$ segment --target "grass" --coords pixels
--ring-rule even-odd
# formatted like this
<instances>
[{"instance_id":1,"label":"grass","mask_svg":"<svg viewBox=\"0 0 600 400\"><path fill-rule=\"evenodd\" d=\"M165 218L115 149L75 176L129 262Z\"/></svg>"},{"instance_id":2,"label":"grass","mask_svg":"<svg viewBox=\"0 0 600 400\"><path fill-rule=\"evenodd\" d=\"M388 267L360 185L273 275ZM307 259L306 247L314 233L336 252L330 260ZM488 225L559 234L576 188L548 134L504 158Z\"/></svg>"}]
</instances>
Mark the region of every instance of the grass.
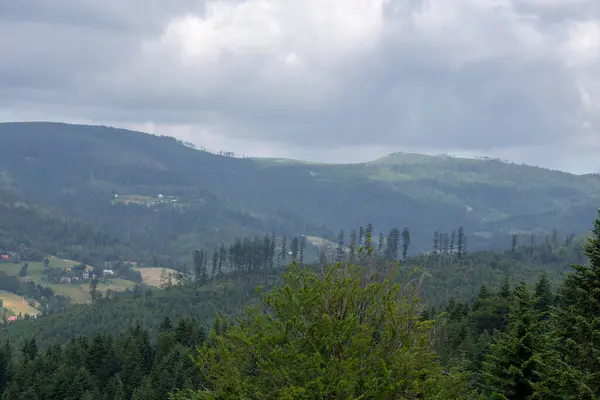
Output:
<instances>
[{"instance_id":1,"label":"grass","mask_svg":"<svg viewBox=\"0 0 600 400\"><path fill-rule=\"evenodd\" d=\"M28 314L32 315L36 315L40 313L36 308L30 306L27 302L24 297L19 295L2 290L0 290L0 298L3 302L3 307L11 310L17 314L21 313L23 315Z\"/></svg>"},{"instance_id":2,"label":"grass","mask_svg":"<svg viewBox=\"0 0 600 400\"><path fill-rule=\"evenodd\" d=\"M163 268L157 267L146 267L142 268L134 268L141 273L143 282L148 285L158 287L160 284L160 278ZM167 273L175 273L176 271L171 269L165 268Z\"/></svg>"},{"instance_id":3,"label":"grass","mask_svg":"<svg viewBox=\"0 0 600 400\"><path fill-rule=\"evenodd\" d=\"M30 280L37 284L49 287L58 295L70 297L73 302L82 304L90 301L89 288L89 283L85 282L80 284L61 284L46 281L44 277L44 262L28 262L28 276L17 279L24 280ZM98 290L104 293L109 289L116 291L122 291L134 287L135 283L131 281L119 278L110 279L106 284L102 283L98 285ZM73 267L80 264L81 262L49 256L49 268L60 268ZM0 263L0 270L4 271L9 275L18 277L22 263ZM87 265L88 270L94 267Z\"/></svg>"},{"instance_id":4,"label":"grass","mask_svg":"<svg viewBox=\"0 0 600 400\"><path fill-rule=\"evenodd\" d=\"M114 201L126 204L138 204L142 205L147 203L149 201L153 200L157 200L157 198L149 196L141 195L121 195Z\"/></svg>"},{"instance_id":5,"label":"grass","mask_svg":"<svg viewBox=\"0 0 600 400\"><path fill-rule=\"evenodd\" d=\"M80 284L59 284L53 283L44 285L53 289L56 294L70 297L72 302L80 304L88 303L92 300L89 293L89 283L85 282ZM131 281L119 278L111 279L106 283L100 283L98 286L98 290L103 293L110 289L114 291L124 291L134 287L135 283Z\"/></svg>"}]
</instances>

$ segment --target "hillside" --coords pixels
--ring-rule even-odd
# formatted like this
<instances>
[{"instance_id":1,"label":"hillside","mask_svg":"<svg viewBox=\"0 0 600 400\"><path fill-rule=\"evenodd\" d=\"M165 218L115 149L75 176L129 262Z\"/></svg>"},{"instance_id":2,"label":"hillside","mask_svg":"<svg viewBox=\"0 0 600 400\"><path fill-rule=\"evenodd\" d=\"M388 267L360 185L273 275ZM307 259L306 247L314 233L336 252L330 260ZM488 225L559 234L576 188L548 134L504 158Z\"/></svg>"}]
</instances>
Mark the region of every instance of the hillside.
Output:
<instances>
[{"instance_id":1,"label":"hillside","mask_svg":"<svg viewBox=\"0 0 600 400\"><path fill-rule=\"evenodd\" d=\"M5 149L0 160L0 184L5 192L22 197L42 207L50 207L61 215L83 220L149 258L175 261L187 257L196 246L211 247L238 237L260 235L270 231L284 236L304 234L335 240L337 230L374 223L376 232L386 233L393 227L409 227L412 233L411 252L430 249L433 231L448 232L463 224L468 235L470 247L505 247L508 233L559 230L560 234L584 232L600 203L600 178L595 175L579 176L530 166L510 164L494 160L479 160L397 153L369 163L334 165L275 159L236 159L193 149L174 139L112 128L51 123L0 123L0 148Z\"/></svg>"}]
</instances>

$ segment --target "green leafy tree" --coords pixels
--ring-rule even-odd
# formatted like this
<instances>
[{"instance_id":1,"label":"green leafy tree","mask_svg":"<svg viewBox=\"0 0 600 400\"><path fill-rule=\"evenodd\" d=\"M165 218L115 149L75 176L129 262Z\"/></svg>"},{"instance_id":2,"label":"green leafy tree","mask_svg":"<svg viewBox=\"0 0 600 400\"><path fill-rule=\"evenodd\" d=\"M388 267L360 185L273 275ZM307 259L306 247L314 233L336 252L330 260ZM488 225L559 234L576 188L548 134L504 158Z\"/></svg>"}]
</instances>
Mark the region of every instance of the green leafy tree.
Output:
<instances>
[{"instance_id":1,"label":"green leafy tree","mask_svg":"<svg viewBox=\"0 0 600 400\"><path fill-rule=\"evenodd\" d=\"M461 374L444 374L430 345L433 321L424 321L420 315L421 307L417 297L418 286L414 282L404 286L392 283L393 278L377 280L362 267L350 266L343 268L338 265L328 268L323 276L294 264L284 277L284 283L265 296L263 300L264 309L250 308L238 326L232 326L225 335L212 334L211 343L200 348L196 360L200 374L200 389L195 391L182 391L174 395L172 399L322 399L326 398L345 399L466 399L471 396Z\"/></svg>"}]
</instances>

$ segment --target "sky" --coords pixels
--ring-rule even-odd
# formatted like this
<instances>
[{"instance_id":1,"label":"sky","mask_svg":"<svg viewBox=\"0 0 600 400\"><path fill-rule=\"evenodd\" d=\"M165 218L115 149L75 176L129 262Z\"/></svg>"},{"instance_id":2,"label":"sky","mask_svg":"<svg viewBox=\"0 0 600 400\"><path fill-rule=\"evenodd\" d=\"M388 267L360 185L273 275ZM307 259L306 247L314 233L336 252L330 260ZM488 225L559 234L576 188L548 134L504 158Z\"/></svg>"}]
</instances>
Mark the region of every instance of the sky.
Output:
<instances>
[{"instance_id":1,"label":"sky","mask_svg":"<svg viewBox=\"0 0 600 400\"><path fill-rule=\"evenodd\" d=\"M0 9L0 121L44 120L109 125L178 137L209 149L231 151L249 156L288 157L314 161L351 162L371 160L397 151L495 157L578 173L600 171L600 0L127 0L21 0L2 2Z\"/></svg>"}]
</instances>

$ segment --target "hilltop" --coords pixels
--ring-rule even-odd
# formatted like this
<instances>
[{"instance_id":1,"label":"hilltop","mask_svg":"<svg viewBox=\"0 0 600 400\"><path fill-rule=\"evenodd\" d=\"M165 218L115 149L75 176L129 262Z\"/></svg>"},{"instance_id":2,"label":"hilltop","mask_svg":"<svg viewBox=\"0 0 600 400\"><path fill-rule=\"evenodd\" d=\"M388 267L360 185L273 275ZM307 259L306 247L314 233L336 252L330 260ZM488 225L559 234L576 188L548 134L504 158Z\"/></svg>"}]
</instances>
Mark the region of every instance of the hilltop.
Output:
<instances>
[{"instance_id":1,"label":"hilltop","mask_svg":"<svg viewBox=\"0 0 600 400\"><path fill-rule=\"evenodd\" d=\"M600 178L596 175L578 175L493 160L458 158L397 153L371 162L351 164L307 163L293 160L226 157L195 149L175 139L115 128L39 122L41 123L0 123L0 148L5 150L0 158L0 189L44 209L52 209L52 215L82 220L144 256L169 261L188 256L199 245L209 247L241 237L259 235L270 232L288 236L304 234L335 240L337 231L371 223L385 234L393 227L409 227L413 236L411 252L429 250L434 231L449 232L463 225L469 236L469 246L506 247L510 233L548 232L556 228L563 234L584 232L600 203Z\"/></svg>"}]
</instances>

